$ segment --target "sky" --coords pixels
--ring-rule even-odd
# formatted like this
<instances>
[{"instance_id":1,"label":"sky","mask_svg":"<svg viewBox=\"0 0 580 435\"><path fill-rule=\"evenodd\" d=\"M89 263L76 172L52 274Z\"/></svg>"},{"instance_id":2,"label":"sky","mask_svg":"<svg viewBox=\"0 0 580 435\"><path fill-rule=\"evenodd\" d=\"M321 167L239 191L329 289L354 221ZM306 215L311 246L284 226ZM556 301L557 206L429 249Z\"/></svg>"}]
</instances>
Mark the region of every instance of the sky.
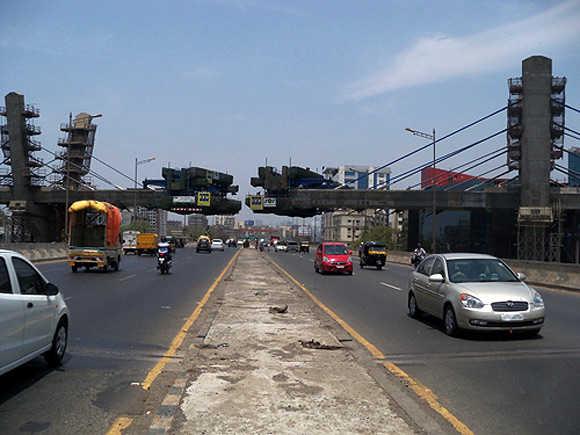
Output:
<instances>
[{"instance_id":1,"label":"sky","mask_svg":"<svg viewBox=\"0 0 580 435\"><path fill-rule=\"evenodd\" d=\"M0 23L0 93L15 91L40 108L41 143L49 149L56 149L59 123L67 121L69 112L99 113L95 156L132 175L134 159L156 156L156 161L140 167L139 178L161 178L161 166L200 166L233 174L240 187L239 199L256 190L248 184L267 157L269 165L280 166L289 163L313 168L351 164L381 165L426 142L405 132L406 127L427 131L435 128L439 136L506 105L507 78L521 75L521 60L533 54L553 58L554 74L568 77L567 102L580 108L580 0L566 1L535 0L439 1L398 0L386 1L287 1L273 0L103 1L88 3L65 1L2 0ZM505 113L438 145L438 153L448 152L506 127ZM441 165L448 168L505 144L503 135L475 148L472 153ZM430 159L428 150L392 167L393 175ZM121 186L128 181L95 162L92 168ZM580 115L568 113L567 126L580 131ZM242 218L252 214L244 207Z\"/></svg>"}]
</instances>

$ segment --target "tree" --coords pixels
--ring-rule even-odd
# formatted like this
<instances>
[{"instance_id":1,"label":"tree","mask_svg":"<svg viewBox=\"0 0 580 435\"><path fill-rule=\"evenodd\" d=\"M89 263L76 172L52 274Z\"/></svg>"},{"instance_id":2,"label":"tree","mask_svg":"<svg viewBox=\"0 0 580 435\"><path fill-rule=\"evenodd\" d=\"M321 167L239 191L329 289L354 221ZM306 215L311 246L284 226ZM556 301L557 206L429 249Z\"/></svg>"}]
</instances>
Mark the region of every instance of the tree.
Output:
<instances>
[{"instance_id":1,"label":"tree","mask_svg":"<svg viewBox=\"0 0 580 435\"><path fill-rule=\"evenodd\" d=\"M393 231L390 226L375 226L365 229L362 234L360 238L356 241L356 247L362 243L370 241L381 242L385 244L388 249L392 249L394 247L393 238Z\"/></svg>"},{"instance_id":2,"label":"tree","mask_svg":"<svg viewBox=\"0 0 580 435\"><path fill-rule=\"evenodd\" d=\"M144 220L136 220L136 221L126 225L122 226L122 231L137 231L145 233L152 232L154 231L153 227L146 221Z\"/></svg>"}]
</instances>

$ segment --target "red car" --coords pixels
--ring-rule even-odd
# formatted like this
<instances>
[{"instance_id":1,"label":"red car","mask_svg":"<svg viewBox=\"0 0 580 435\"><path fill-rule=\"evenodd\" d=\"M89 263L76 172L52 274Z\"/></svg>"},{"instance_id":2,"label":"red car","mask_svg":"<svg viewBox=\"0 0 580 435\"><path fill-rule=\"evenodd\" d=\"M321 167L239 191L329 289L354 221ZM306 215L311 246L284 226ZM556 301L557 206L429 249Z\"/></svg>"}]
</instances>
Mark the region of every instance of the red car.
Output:
<instances>
[{"instance_id":1,"label":"red car","mask_svg":"<svg viewBox=\"0 0 580 435\"><path fill-rule=\"evenodd\" d=\"M319 273L333 272L344 273L352 275L353 271L353 265L351 257L352 252L345 243L331 242L323 242L318 248L315 255L314 264L315 271Z\"/></svg>"}]
</instances>

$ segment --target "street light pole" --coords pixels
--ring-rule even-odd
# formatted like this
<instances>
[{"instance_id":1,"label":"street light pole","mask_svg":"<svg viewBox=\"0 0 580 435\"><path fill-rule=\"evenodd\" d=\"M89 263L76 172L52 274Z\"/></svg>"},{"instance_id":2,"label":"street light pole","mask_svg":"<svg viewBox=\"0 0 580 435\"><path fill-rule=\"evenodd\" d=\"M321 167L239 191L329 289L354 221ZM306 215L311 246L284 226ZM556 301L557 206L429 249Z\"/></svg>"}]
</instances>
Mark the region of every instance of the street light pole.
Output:
<instances>
[{"instance_id":1,"label":"street light pole","mask_svg":"<svg viewBox=\"0 0 580 435\"><path fill-rule=\"evenodd\" d=\"M134 173L134 198L133 219L133 223L137 223L137 200L138 178L138 166L144 164L149 163L157 158L153 156L147 159L139 160L136 156L135 160Z\"/></svg>"},{"instance_id":2,"label":"street light pole","mask_svg":"<svg viewBox=\"0 0 580 435\"><path fill-rule=\"evenodd\" d=\"M437 218L436 211L437 213L436 204L436 186L434 182L435 178L435 170L432 179L432 242L431 247L432 253L436 253L437 248ZM434 170L436 167L436 132L434 127L432 131L432 134L426 133L408 128L405 129L405 130L416 136L428 139L432 141L433 151L433 159L432 166Z\"/></svg>"}]
</instances>

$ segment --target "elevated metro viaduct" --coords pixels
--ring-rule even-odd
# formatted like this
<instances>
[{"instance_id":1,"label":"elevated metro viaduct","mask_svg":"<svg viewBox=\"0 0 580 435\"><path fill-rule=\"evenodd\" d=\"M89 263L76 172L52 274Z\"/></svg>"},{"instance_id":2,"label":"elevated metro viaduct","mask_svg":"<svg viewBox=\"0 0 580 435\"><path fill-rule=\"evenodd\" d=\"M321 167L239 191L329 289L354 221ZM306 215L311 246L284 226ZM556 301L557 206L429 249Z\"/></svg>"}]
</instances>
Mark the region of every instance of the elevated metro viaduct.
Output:
<instances>
[{"instance_id":1,"label":"elevated metro viaduct","mask_svg":"<svg viewBox=\"0 0 580 435\"><path fill-rule=\"evenodd\" d=\"M436 191L435 207L438 215L446 210L465 210L476 216L467 232L451 234L456 239L480 230L483 221L486 226L485 240L477 249L500 255L507 255L528 260L561 261L564 245L572 243L574 254L567 253L567 261L580 262L580 190L566 187L554 187L550 175L556 160L562 157L563 149L565 93L566 78L552 76L552 60L542 56L532 56L522 61L522 76L508 81L509 85L507 142L508 168L519 171L518 184L503 190L496 188L478 191ZM338 209L383 209L410 210L408 242L416 241L419 233L418 211L432 208L434 197L432 190L417 191L357 190L324 188L312 189L295 188L299 181L287 182L288 174L301 172L294 168L286 169L286 177L269 167L260 167L257 176L250 181L253 186L263 188L263 195L248 196L245 203L257 213L271 213L280 215L307 217Z\"/></svg>"},{"instance_id":2,"label":"elevated metro viaduct","mask_svg":"<svg viewBox=\"0 0 580 435\"><path fill-rule=\"evenodd\" d=\"M4 156L2 163L10 167L10 173L0 175L0 203L10 207L15 225L14 241L33 242L49 242L61 240L64 230L66 205L78 200L91 199L109 202L125 209L137 206L153 209L158 208L181 214L199 213L207 215L222 214L236 214L241 208L241 202L228 198L228 194L238 192L238 187L233 185L233 176L201 168L188 168L178 171L164 167L164 175L169 183L162 189L141 189L97 190L82 181L82 176L90 172L90 162L96 126L86 119L84 123L72 123L62 125L60 130L71 133L66 139L59 140L59 145L66 145L66 151L57 154L45 149L54 156L59 167L57 171L62 180L67 176L74 184L64 181L50 187L43 186L47 180L39 170L44 167L53 168L34 155L44 148L32 137L40 134L40 128L33 123L34 118L39 118L39 111L35 107L25 104L23 95L11 91L5 98L6 105L0 108L0 115L6 117L6 122L0 125L0 148ZM92 148L90 153L78 149L79 145ZM82 136L91 133L90 145Z\"/></svg>"}]
</instances>

